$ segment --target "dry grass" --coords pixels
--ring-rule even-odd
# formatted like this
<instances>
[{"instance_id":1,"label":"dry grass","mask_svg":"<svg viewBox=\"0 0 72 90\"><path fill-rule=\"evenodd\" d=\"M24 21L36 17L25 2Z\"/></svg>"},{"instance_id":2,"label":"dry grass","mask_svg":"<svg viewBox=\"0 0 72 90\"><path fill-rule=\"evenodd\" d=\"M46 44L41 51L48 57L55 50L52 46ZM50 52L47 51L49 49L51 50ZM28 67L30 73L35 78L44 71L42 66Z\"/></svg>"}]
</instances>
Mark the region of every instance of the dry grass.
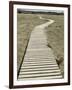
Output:
<instances>
[{"instance_id":1,"label":"dry grass","mask_svg":"<svg viewBox=\"0 0 72 90\"><path fill-rule=\"evenodd\" d=\"M48 42L48 46L50 46L53 50L56 57L57 62L60 68L63 75L64 75L64 15L42 15L42 17L51 19L55 20L55 22L49 26L48 27L47 26L45 30Z\"/></svg>"},{"instance_id":2,"label":"dry grass","mask_svg":"<svg viewBox=\"0 0 72 90\"><path fill-rule=\"evenodd\" d=\"M30 34L34 27L45 22L45 21L40 20L38 16L37 15L39 14L25 14L21 13L19 14L18 12L17 17L17 72L19 69L20 65L22 61L22 59L24 55L25 50L30 36Z\"/></svg>"},{"instance_id":3,"label":"dry grass","mask_svg":"<svg viewBox=\"0 0 72 90\"><path fill-rule=\"evenodd\" d=\"M49 26L48 27L47 26L45 30L48 42L48 46L50 46L53 50L56 57L57 62L60 68L63 75L64 75L64 62L63 64L64 60L64 19L63 15L52 15L44 14L40 14L42 17L49 19L51 19L55 20L55 22ZM47 22L46 20L44 21L45 20L40 20L38 16L36 15L40 15L38 14L26 14L20 13L22 14L17 14L17 69L18 71L22 60L23 54L24 56L25 49L27 45L28 39L29 41L30 34L34 27L45 22Z\"/></svg>"}]
</instances>

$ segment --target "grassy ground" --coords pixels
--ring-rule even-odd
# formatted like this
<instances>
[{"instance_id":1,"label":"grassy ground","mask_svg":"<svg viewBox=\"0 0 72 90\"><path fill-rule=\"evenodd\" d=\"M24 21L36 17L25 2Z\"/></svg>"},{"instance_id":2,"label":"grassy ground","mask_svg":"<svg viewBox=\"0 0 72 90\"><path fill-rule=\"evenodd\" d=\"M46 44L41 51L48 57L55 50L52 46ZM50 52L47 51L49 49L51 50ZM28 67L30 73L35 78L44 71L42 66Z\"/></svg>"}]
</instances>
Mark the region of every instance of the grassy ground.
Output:
<instances>
[{"instance_id":1,"label":"grassy ground","mask_svg":"<svg viewBox=\"0 0 72 90\"><path fill-rule=\"evenodd\" d=\"M50 46L53 50L56 57L57 62L61 70L63 76L64 74L64 15L42 15L42 17L51 19L55 20L55 22L49 26L48 27L47 26L45 30L48 42L48 46Z\"/></svg>"},{"instance_id":2,"label":"grassy ground","mask_svg":"<svg viewBox=\"0 0 72 90\"><path fill-rule=\"evenodd\" d=\"M55 22L49 26L48 27L47 26L45 30L48 42L48 46L50 46L53 50L56 57L57 62L61 70L62 74L64 74L64 62L63 64L64 58L64 19L63 15L51 15L45 14L47 15L43 14L40 14L42 17L49 19L51 19L55 20ZM38 16L36 15L40 15L38 14L26 14L20 13L22 14L17 14L17 69L18 71L22 60L23 54L24 56L25 49L27 45L28 39L29 41L30 34L34 27L41 24L46 22L46 20L44 21L45 20L40 20Z\"/></svg>"},{"instance_id":3,"label":"grassy ground","mask_svg":"<svg viewBox=\"0 0 72 90\"><path fill-rule=\"evenodd\" d=\"M36 16L40 14L25 14L21 13L19 14L18 12L17 17L17 71L18 71L23 57L24 55L25 49L27 45L28 39L29 41L30 34L34 27L47 21L44 21L40 20L38 16Z\"/></svg>"}]
</instances>

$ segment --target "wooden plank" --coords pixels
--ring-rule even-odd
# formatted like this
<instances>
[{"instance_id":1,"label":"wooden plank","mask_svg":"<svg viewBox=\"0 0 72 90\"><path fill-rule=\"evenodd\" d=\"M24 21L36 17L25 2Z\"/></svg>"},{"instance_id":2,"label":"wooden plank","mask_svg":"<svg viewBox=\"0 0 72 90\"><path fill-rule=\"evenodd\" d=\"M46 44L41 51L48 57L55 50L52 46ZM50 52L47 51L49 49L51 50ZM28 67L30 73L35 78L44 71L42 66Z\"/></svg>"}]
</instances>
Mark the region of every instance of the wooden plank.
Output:
<instances>
[{"instance_id":1,"label":"wooden plank","mask_svg":"<svg viewBox=\"0 0 72 90\"><path fill-rule=\"evenodd\" d=\"M35 71L30 71L25 72L23 71L19 73L21 74L30 74L37 73L41 73L48 72L49 73L60 72L59 68L58 70L45 70L39 71L41 70Z\"/></svg>"},{"instance_id":2,"label":"wooden plank","mask_svg":"<svg viewBox=\"0 0 72 90\"><path fill-rule=\"evenodd\" d=\"M62 79L62 75L58 75L60 76L51 76L47 77L49 76L40 77L36 77L34 78L35 77L31 78L33 77L27 78L23 78L19 77L18 81L22 81L29 80L27 81L32 80L49 80L53 79L51 80L56 79Z\"/></svg>"},{"instance_id":3,"label":"wooden plank","mask_svg":"<svg viewBox=\"0 0 72 90\"><path fill-rule=\"evenodd\" d=\"M19 78L34 78L39 77L43 77L48 76L46 77L55 76L61 76L61 73L59 72L55 73L45 73L41 74L43 73L39 74L30 74L32 75L28 74L29 75L25 74L27 75L23 74L23 75L20 74Z\"/></svg>"},{"instance_id":4,"label":"wooden plank","mask_svg":"<svg viewBox=\"0 0 72 90\"><path fill-rule=\"evenodd\" d=\"M48 67L50 68L46 67L43 67L45 68L31 68L25 69L21 69L20 72L24 72L37 71L46 71L44 70L50 71L55 70L59 70L59 68L57 67L52 67L54 68Z\"/></svg>"}]
</instances>

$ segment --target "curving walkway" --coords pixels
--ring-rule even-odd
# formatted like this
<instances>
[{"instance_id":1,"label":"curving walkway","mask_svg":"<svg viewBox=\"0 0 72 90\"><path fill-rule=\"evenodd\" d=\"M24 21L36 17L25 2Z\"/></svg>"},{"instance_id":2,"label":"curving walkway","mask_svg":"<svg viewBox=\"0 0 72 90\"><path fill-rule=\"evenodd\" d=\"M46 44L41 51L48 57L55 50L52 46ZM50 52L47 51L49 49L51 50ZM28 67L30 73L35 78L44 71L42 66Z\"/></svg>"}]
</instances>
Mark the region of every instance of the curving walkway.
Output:
<instances>
[{"instance_id":1,"label":"curving walkway","mask_svg":"<svg viewBox=\"0 0 72 90\"><path fill-rule=\"evenodd\" d=\"M44 31L44 29L50 25L50 24L54 23L54 20L49 19L45 19L40 16L37 16L41 19L44 20L48 20L46 23L36 26L32 32L31 35L28 45L27 50L25 55L24 60L22 64L22 67L21 67L19 75L18 80L28 80L32 79L30 80L35 79L33 80L38 79L43 79L41 80L45 79L49 79L62 78L62 76L59 68L56 62L55 57L53 53L52 49L47 46L47 42L46 37Z\"/></svg>"}]
</instances>

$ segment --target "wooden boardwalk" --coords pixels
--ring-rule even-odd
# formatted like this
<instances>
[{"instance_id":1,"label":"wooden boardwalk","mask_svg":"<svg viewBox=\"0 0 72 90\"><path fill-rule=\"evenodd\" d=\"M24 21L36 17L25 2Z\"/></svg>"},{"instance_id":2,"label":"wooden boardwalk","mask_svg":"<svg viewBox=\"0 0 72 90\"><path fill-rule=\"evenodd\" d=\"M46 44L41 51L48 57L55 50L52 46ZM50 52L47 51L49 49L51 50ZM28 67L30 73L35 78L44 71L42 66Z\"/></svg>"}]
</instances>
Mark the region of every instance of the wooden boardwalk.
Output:
<instances>
[{"instance_id":1,"label":"wooden boardwalk","mask_svg":"<svg viewBox=\"0 0 72 90\"><path fill-rule=\"evenodd\" d=\"M44 31L45 27L53 23L54 22L53 20L49 20L49 21L43 24L36 26L32 32L31 35L28 45L24 59L24 60L21 67L19 75L18 80L30 80L43 79L41 80L48 79L57 79L62 78L62 76L59 68L56 62L55 57L51 48L47 46L47 42L46 37L44 33Z\"/></svg>"}]
</instances>

